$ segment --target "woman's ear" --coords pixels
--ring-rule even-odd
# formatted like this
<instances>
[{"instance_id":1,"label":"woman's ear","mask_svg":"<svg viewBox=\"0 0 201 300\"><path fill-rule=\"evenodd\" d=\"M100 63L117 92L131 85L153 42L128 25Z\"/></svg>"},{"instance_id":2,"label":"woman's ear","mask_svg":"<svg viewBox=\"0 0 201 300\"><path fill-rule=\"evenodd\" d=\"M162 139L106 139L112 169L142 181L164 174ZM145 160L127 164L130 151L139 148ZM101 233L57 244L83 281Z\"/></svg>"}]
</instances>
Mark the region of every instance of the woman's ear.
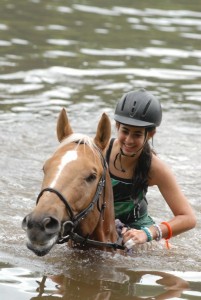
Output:
<instances>
[{"instance_id":1,"label":"woman's ear","mask_svg":"<svg viewBox=\"0 0 201 300\"><path fill-rule=\"evenodd\" d=\"M154 138L152 137L155 135L156 131L155 127L153 130L149 131L148 132L148 139Z\"/></svg>"},{"instance_id":2,"label":"woman's ear","mask_svg":"<svg viewBox=\"0 0 201 300\"><path fill-rule=\"evenodd\" d=\"M115 126L117 130L119 129L120 125L121 124L117 121L116 120Z\"/></svg>"}]
</instances>

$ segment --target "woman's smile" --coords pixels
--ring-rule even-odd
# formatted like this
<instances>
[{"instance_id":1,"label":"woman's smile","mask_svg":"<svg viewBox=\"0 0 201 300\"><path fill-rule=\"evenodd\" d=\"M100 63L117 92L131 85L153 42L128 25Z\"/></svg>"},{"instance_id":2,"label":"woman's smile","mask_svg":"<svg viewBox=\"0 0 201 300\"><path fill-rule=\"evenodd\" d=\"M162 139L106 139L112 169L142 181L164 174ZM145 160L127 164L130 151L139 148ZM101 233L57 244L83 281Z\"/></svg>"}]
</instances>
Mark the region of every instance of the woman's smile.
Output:
<instances>
[{"instance_id":1,"label":"woman's smile","mask_svg":"<svg viewBox=\"0 0 201 300\"><path fill-rule=\"evenodd\" d=\"M126 154L127 153L132 154L136 151L136 147L132 145L128 145L124 143L122 147L123 152Z\"/></svg>"}]
</instances>

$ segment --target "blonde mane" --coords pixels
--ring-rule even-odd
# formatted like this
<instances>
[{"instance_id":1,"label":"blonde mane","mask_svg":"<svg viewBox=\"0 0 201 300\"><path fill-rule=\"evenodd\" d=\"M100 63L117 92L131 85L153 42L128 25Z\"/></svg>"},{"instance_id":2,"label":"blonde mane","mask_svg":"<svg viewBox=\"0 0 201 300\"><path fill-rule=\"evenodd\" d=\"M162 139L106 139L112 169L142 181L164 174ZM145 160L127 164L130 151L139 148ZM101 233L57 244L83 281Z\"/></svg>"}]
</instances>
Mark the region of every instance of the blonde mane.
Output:
<instances>
[{"instance_id":1,"label":"blonde mane","mask_svg":"<svg viewBox=\"0 0 201 300\"><path fill-rule=\"evenodd\" d=\"M57 149L58 149L64 146L74 142L77 142L77 145L75 147L76 149L79 144L83 144L89 146L91 150L95 153L95 151L93 150L97 149L97 147L92 138L84 134L76 133L74 133L72 134L64 139L63 139L61 143Z\"/></svg>"}]
</instances>

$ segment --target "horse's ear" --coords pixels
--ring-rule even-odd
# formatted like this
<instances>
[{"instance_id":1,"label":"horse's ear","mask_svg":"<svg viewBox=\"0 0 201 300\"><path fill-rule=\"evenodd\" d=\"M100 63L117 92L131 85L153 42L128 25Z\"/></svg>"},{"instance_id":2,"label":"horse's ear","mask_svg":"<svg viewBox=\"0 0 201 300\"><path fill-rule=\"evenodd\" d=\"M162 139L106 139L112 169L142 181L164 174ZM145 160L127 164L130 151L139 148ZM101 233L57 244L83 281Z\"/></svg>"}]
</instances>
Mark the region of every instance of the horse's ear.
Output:
<instances>
[{"instance_id":1,"label":"horse's ear","mask_svg":"<svg viewBox=\"0 0 201 300\"><path fill-rule=\"evenodd\" d=\"M106 113L103 113L98 125L96 135L94 139L95 144L102 150L104 150L106 147L110 139L111 133L111 125L110 120Z\"/></svg>"},{"instance_id":2,"label":"horse's ear","mask_svg":"<svg viewBox=\"0 0 201 300\"><path fill-rule=\"evenodd\" d=\"M66 110L63 108L60 113L57 122L57 137L60 143L65 137L66 137L73 133L73 131L69 123L69 121L67 115Z\"/></svg>"}]
</instances>

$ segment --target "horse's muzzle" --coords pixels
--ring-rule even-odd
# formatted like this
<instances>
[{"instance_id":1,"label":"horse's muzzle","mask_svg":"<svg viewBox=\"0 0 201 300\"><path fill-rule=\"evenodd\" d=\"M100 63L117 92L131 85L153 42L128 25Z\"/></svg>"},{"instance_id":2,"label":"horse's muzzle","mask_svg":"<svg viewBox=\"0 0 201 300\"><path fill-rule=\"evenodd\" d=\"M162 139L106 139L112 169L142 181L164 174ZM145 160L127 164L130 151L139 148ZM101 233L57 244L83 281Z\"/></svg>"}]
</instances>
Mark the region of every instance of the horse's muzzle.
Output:
<instances>
[{"instance_id":1,"label":"horse's muzzle","mask_svg":"<svg viewBox=\"0 0 201 300\"><path fill-rule=\"evenodd\" d=\"M22 228L26 231L28 240L27 245L28 249L32 250L35 254L39 256L43 256L47 254L56 243L58 239L61 228L61 224L56 218L48 216L44 216L44 217L39 219L39 218L34 217L33 214L29 214L23 219L22 224Z\"/></svg>"}]
</instances>

